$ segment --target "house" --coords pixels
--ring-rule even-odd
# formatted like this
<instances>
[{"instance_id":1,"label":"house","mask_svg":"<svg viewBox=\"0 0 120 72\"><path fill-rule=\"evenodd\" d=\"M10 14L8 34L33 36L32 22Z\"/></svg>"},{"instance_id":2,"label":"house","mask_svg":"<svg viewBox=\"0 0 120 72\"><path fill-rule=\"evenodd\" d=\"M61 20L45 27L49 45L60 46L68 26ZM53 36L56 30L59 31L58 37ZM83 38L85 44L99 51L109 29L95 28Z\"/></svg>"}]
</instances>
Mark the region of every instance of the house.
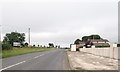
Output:
<instances>
[{"instance_id":1,"label":"house","mask_svg":"<svg viewBox=\"0 0 120 72\"><path fill-rule=\"evenodd\" d=\"M96 47L110 47L109 42L107 39L90 39L90 40L95 46Z\"/></svg>"},{"instance_id":2,"label":"house","mask_svg":"<svg viewBox=\"0 0 120 72\"><path fill-rule=\"evenodd\" d=\"M108 43L110 42L106 39L90 39L91 42L96 43Z\"/></svg>"},{"instance_id":3,"label":"house","mask_svg":"<svg viewBox=\"0 0 120 72\"><path fill-rule=\"evenodd\" d=\"M106 39L89 39L93 44L94 45L97 47L103 47L101 46L105 47L109 47L110 45L109 46L109 41ZM76 44L76 48L83 48L83 46L84 46L86 42L81 42L83 41L79 42L79 44Z\"/></svg>"}]
</instances>

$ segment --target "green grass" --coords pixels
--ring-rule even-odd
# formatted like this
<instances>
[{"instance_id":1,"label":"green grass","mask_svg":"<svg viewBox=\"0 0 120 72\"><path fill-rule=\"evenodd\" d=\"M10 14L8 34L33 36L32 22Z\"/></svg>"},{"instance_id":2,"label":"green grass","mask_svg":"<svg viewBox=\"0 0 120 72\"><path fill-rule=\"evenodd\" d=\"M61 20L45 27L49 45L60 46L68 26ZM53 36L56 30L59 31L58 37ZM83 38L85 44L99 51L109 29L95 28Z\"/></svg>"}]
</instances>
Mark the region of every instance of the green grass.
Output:
<instances>
[{"instance_id":1,"label":"green grass","mask_svg":"<svg viewBox=\"0 0 120 72\"><path fill-rule=\"evenodd\" d=\"M2 58L5 58L13 56L25 54L30 53L37 52L41 52L45 51L54 50L56 48L13 48L13 50L3 50L2 53Z\"/></svg>"}]
</instances>

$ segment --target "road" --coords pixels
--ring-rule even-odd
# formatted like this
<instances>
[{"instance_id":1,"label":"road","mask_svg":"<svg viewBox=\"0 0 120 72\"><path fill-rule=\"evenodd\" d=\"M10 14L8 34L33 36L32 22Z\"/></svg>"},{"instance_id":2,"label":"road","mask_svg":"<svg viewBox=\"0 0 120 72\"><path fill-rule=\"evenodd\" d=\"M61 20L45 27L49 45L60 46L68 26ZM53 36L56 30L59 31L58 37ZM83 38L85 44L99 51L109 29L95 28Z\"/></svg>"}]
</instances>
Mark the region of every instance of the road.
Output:
<instances>
[{"instance_id":1,"label":"road","mask_svg":"<svg viewBox=\"0 0 120 72\"><path fill-rule=\"evenodd\" d=\"M0 70L70 70L70 67L67 55L65 51L66 50L62 50L58 49L60 50L54 50L43 52L32 53L23 55L16 56L2 59L2 69Z\"/></svg>"}]
</instances>

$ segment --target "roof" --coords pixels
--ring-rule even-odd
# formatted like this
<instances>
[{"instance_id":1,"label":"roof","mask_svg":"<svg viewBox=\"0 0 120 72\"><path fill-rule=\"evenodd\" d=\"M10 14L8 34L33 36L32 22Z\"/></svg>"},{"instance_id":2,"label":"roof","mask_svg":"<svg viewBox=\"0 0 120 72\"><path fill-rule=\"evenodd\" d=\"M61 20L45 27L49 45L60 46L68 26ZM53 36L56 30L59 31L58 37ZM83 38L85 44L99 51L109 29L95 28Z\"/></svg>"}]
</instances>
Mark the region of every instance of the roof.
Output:
<instances>
[{"instance_id":1,"label":"roof","mask_svg":"<svg viewBox=\"0 0 120 72\"><path fill-rule=\"evenodd\" d=\"M106 39L91 39L92 42L110 42Z\"/></svg>"}]
</instances>

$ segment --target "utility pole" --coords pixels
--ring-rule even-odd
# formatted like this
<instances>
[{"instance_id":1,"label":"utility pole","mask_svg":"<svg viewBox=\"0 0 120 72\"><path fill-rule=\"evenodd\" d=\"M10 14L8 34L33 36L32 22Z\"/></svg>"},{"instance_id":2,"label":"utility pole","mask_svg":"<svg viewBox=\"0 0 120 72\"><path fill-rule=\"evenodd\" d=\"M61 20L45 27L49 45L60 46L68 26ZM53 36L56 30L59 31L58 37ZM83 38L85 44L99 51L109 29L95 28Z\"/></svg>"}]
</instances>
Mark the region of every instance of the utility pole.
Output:
<instances>
[{"instance_id":1,"label":"utility pole","mask_svg":"<svg viewBox=\"0 0 120 72\"><path fill-rule=\"evenodd\" d=\"M0 53L2 50L2 25L0 25Z\"/></svg>"},{"instance_id":2,"label":"utility pole","mask_svg":"<svg viewBox=\"0 0 120 72\"><path fill-rule=\"evenodd\" d=\"M2 28L0 24L0 42L2 42L2 36L1 38L2 34L1 36L2 32Z\"/></svg>"},{"instance_id":3,"label":"utility pole","mask_svg":"<svg viewBox=\"0 0 120 72\"><path fill-rule=\"evenodd\" d=\"M29 47L30 45L30 28L28 28L28 37Z\"/></svg>"}]
</instances>

